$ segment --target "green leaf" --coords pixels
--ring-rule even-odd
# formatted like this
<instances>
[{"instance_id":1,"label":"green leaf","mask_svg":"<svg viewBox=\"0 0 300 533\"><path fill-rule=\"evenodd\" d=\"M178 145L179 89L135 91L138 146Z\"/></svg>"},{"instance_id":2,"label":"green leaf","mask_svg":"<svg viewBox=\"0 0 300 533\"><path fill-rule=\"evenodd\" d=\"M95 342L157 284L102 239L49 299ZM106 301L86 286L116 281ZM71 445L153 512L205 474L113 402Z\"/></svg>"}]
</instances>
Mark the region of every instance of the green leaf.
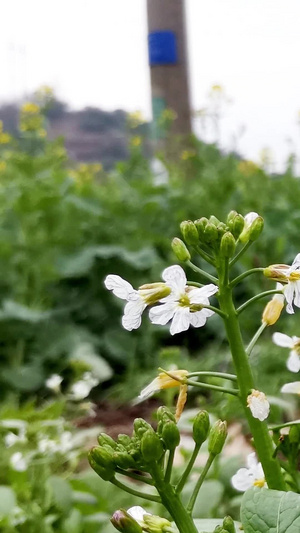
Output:
<instances>
[{"instance_id":1,"label":"green leaf","mask_svg":"<svg viewBox=\"0 0 300 533\"><path fill-rule=\"evenodd\" d=\"M211 533L215 531L216 526L222 525L223 521L223 519L219 518L221 519L196 519L194 522L197 529L199 533ZM240 524L236 522L235 523L236 532L240 532Z\"/></svg>"},{"instance_id":2,"label":"green leaf","mask_svg":"<svg viewBox=\"0 0 300 533\"><path fill-rule=\"evenodd\" d=\"M21 366L16 368L4 368L2 375L5 381L18 390L30 392L36 390L44 384L45 378L42 368L40 366L32 365Z\"/></svg>"},{"instance_id":3,"label":"green leaf","mask_svg":"<svg viewBox=\"0 0 300 533\"><path fill-rule=\"evenodd\" d=\"M63 521L62 526L62 533L81 533L82 531L82 524L83 526L82 516L79 510L73 508L69 516Z\"/></svg>"},{"instance_id":4,"label":"green leaf","mask_svg":"<svg viewBox=\"0 0 300 533\"><path fill-rule=\"evenodd\" d=\"M300 529L300 495L293 492L286 492L254 487L253 489L249 489L243 496L241 510L241 518L245 533L299 533Z\"/></svg>"},{"instance_id":5,"label":"green leaf","mask_svg":"<svg viewBox=\"0 0 300 533\"><path fill-rule=\"evenodd\" d=\"M6 516L10 514L13 510L17 504L16 496L14 491L9 487L5 486L0 486L0 516Z\"/></svg>"},{"instance_id":6,"label":"green leaf","mask_svg":"<svg viewBox=\"0 0 300 533\"><path fill-rule=\"evenodd\" d=\"M24 321L32 323L37 323L41 321L49 319L52 313L41 311L35 310L25 306L11 300L5 300L0 311L0 321L13 320L17 320Z\"/></svg>"},{"instance_id":7,"label":"green leaf","mask_svg":"<svg viewBox=\"0 0 300 533\"><path fill-rule=\"evenodd\" d=\"M79 342L75 347L70 356L70 359L73 360L81 361L87 364L95 377L99 378L99 382L104 382L112 377L113 373L111 368L105 360L105 359L98 355L92 343L86 342Z\"/></svg>"},{"instance_id":8,"label":"green leaf","mask_svg":"<svg viewBox=\"0 0 300 533\"><path fill-rule=\"evenodd\" d=\"M70 485L67 481L62 478L58 476L51 476L48 480L48 485L52 492L52 496L55 506L65 514L69 512L72 506L72 490Z\"/></svg>"},{"instance_id":9,"label":"green leaf","mask_svg":"<svg viewBox=\"0 0 300 533\"><path fill-rule=\"evenodd\" d=\"M212 515L214 510L218 507L222 498L224 490L223 485L219 481L215 480L205 480L200 490L199 495L196 501L193 512L193 516L199 518ZM188 482L184 488L183 493L183 501L186 502L188 501L191 495L195 485L195 481L191 482Z\"/></svg>"}]
</instances>

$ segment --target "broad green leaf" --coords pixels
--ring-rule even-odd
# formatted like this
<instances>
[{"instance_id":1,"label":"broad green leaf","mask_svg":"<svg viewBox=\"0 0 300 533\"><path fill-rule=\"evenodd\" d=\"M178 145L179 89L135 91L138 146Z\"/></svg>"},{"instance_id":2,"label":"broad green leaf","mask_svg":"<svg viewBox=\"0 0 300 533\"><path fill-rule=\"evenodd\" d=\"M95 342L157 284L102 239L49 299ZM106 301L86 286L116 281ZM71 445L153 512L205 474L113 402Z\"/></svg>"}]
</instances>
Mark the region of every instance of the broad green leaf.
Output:
<instances>
[{"instance_id":1,"label":"broad green leaf","mask_svg":"<svg viewBox=\"0 0 300 533\"><path fill-rule=\"evenodd\" d=\"M17 504L16 496L14 491L9 487L1 485L0 488L0 517L9 515Z\"/></svg>"},{"instance_id":2,"label":"broad green leaf","mask_svg":"<svg viewBox=\"0 0 300 533\"><path fill-rule=\"evenodd\" d=\"M48 485L52 492L52 498L55 506L65 514L66 514L70 511L72 504L72 490L70 485L67 481L62 478L58 476L52 475L48 480Z\"/></svg>"},{"instance_id":3,"label":"broad green leaf","mask_svg":"<svg viewBox=\"0 0 300 533\"><path fill-rule=\"evenodd\" d=\"M196 519L194 522L197 529L199 533L213 533L216 527L217 526L222 525L223 521L223 519L219 518L221 519ZM240 532L240 524L236 522L235 523L236 532Z\"/></svg>"},{"instance_id":4,"label":"broad green leaf","mask_svg":"<svg viewBox=\"0 0 300 533\"><path fill-rule=\"evenodd\" d=\"M299 533L300 529L300 495L293 492L286 492L254 487L253 489L249 489L243 496L241 510L241 519L245 533Z\"/></svg>"}]
</instances>

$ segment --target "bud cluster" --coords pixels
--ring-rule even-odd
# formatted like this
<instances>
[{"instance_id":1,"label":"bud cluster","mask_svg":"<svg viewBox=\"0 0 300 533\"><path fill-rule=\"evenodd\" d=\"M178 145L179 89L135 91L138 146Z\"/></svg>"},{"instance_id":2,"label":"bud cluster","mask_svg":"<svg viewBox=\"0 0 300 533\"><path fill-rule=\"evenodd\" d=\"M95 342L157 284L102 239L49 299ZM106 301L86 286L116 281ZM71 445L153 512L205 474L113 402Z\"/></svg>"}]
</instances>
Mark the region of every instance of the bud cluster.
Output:
<instances>
[{"instance_id":1,"label":"bud cluster","mask_svg":"<svg viewBox=\"0 0 300 533\"><path fill-rule=\"evenodd\" d=\"M234 533L237 531L236 530L233 519L229 516L226 516L223 521L223 524L215 528L214 533Z\"/></svg>"},{"instance_id":2,"label":"bud cluster","mask_svg":"<svg viewBox=\"0 0 300 533\"><path fill-rule=\"evenodd\" d=\"M235 211L231 211L227 217L226 222L222 222L212 215L210 218L203 217L194 221L189 220L181 222L180 227L185 243L181 240L177 238L173 239L172 246L174 252L180 261L186 261L190 260L190 254L185 244L196 247L199 246L204 252L211 251L224 258L229 258L233 256L238 242L245 243L256 240L259 236L263 229L263 219L255 213L250 213L244 217Z\"/></svg>"}]
</instances>

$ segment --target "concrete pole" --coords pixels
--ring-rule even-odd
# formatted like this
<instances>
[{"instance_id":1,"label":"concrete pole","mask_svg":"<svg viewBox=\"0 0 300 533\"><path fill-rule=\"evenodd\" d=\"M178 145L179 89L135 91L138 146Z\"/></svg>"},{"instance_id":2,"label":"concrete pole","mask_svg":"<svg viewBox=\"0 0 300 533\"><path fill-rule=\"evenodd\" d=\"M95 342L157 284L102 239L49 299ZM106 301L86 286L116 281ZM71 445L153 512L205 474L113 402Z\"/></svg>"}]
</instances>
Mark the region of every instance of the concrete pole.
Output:
<instances>
[{"instance_id":1,"label":"concrete pole","mask_svg":"<svg viewBox=\"0 0 300 533\"><path fill-rule=\"evenodd\" d=\"M185 20L184 0L147 0L149 40L149 57L151 73L152 104L154 127L154 137L158 140L164 137L157 120L163 109L169 108L175 111L177 118L171 126L170 133L177 135L186 135L191 133L191 118L187 58L187 46Z\"/></svg>"}]
</instances>

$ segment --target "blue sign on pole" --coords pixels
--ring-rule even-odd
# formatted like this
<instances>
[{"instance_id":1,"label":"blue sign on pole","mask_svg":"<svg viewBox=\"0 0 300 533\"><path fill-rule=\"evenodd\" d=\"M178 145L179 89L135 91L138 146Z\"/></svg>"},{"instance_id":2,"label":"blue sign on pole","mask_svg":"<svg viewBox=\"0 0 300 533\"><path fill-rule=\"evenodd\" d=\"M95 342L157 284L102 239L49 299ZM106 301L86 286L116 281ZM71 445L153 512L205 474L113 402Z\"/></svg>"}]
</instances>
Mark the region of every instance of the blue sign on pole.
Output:
<instances>
[{"instance_id":1,"label":"blue sign on pole","mask_svg":"<svg viewBox=\"0 0 300 533\"><path fill-rule=\"evenodd\" d=\"M149 60L150 66L163 65L173 65L177 63L177 49L176 36L174 32L167 30L163 31L153 31L149 34L148 39Z\"/></svg>"}]
</instances>

